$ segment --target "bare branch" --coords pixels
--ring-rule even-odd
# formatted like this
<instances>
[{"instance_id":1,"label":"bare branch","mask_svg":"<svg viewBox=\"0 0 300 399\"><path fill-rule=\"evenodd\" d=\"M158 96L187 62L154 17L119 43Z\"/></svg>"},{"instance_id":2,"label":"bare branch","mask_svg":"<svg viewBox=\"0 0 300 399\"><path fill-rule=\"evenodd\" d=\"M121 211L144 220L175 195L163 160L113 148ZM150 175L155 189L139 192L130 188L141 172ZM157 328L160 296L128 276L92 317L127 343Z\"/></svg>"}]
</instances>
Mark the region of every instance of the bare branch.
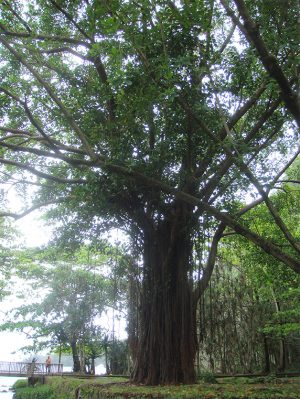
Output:
<instances>
[{"instance_id":1,"label":"bare branch","mask_svg":"<svg viewBox=\"0 0 300 399\"><path fill-rule=\"evenodd\" d=\"M15 129L8 127L2 127L4 126L0 127L0 131L8 132L12 132L13 134L5 136L1 138L0 137L0 142L3 142L12 138L27 138L26 143L30 141L37 142L47 145L48 141L47 141L42 137L33 135L30 132L19 129ZM86 152L78 148L66 145L55 139L51 138L51 140L60 150L67 151L71 153L82 155L86 155Z\"/></svg>"},{"instance_id":2,"label":"bare branch","mask_svg":"<svg viewBox=\"0 0 300 399\"><path fill-rule=\"evenodd\" d=\"M22 106L28 118L32 124L38 131L42 137L34 137L30 132L22 130L3 127L0 127L0 130L5 131L12 132L16 134L26 135L37 141L44 141L44 144L48 144L49 147L57 153L59 153L59 150L68 150L68 151L84 155L86 155L86 152L63 144L46 133L41 125L36 119L27 105L26 101L20 100L22 99L10 91L3 87L0 87L0 91L4 92L8 96L14 99L18 103ZM7 138L2 138L3 141Z\"/></svg>"},{"instance_id":3,"label":"bare branch","mask_svg":"<svg viewBox=\"0 0 300 399\"><path fill-rule=\"evenodd\" d=\"M95 44L94 37L88 35L84 30L74 19L70 13L65 10L54 0L50 0L53 6L61 12L71 24L73 24L82 35L92 43L90 44ZM102 84L108 86L108 79L106 70L102 61L99 55L94 57L88 57L82 58L93 62L99 77ZM107 104L109 119L112 120L115 118L115 110L116 104L112 92L110 91L111 98L108 100ZM80 55L75 52L76 57Z\"/></svg>"},{"instance_id":4,"label":"bare branch","mask_svg":"<svg viewBox=\"0 0 300 399\"><path fill-rule=\"evenodd\" d=\"M70 47L56 47L58 48L53 48L46 50L41 50L40 53L45 54L55 54L59 53L66 52L70 53L79 58L86 61L91 61L91 57L86 56L82 54L81 54Z\"/></svg>"},{"instance_id":5,"label":"bare branch","mask_svg":"<svg viewBox=\"0 0 300 399\"><path fill-rule=\"evenodd\" d=\"M282 180L278 180L277 183L287 183L300 184L300 181L298 180L288 179L284 179Z\"/></svg>"},{"instance_id":6,"label":"bare branch","mask_svg":"<svg viewBox=\"0 0 300 399\"><path fill-rule=\"evenodd\" d=\"M10 1L2 0L3 1L3 5L9 9L12 13L21 23L29 33L29 34L31 33L31 29L27 23L13 8L9 2Z\"/></svg>"},{"instance_id":7,"label":"bare branch","mask_svg":"<svg viewBox=\"0 0 300 399\"><path fill-rule=\"evenodd\" d=\"M260 183L248 167L243 161L239 161L239 166L240 168L253 184L256 188L261 196L267 207L275 222L293 248L300 253L300 243L297 242L280 216L278 212L271 201L268 196L268 191L265 191Z\"/></svg>"},{"instance_id":8,"label":"bare branch","mask_svg":"<svg viewBox=\"0 0 300 399\"><path fill-rule=\"evenodd\" d=\"M92 40L92 36L91 38L80 26L67 11L62 8L55 0L50 0L50 3L65 16L67 20L73 24L77 29L86 39L91 40Z\"/></svg>"},{"instance_id":9,"label":"bare branch","mask_svg":"<svg viewBox=\"0 0 300 399\"><path fill-rule=\"evenodd\" d=\"M17 129L13 128L0 126L0 131L8 132L13 133L13 137L14 136L24 137L24 135L30 137L33 135L29 132L21 129Z\"/></svg>"},{"instance_id":10,"label":"bare branch","mask_svg":"<svg viewBox=\"0 0 300 399\"><path fill-rule=\"evenodd\" d=\"M236 24L235 22L234 22L225 40L222 45L218 51L218 55L221 55L224 51L229 43L233 35L237 25Z\"/></svg>"},{"instance_id":11,"label":"bare branch","mask_svg":"<svg viewBox=\"0 0 300 399\"><path fill-rule=\"evenodd\" d=\"M82 179L68 179L62 178L45 173L38 170L27 164L26 164L16 161L5 159L2 157L0 157L0 163L7 165L15 166L16 167L22 170L25 170L41 178L48 180L54 181L61 184L86 184L87 182L86 180Z\"/></svg>"},{"instance_id":12,"label":"bare branch","mask_svg":"<svg viewBox=\"0 0 300 399\"><path fill-rule=\"evenodd\" d=\"M208 199L218 185L221 178L227 173L230 168L234 163L234 158L237 154L234 152L227 155L223 161L221 161L217 167L217 169L211 178L207 182L201 191L201 195L205 196L206 199ZM269 119L278 107L280 103L280 99L276 99L271 105L270 108L268 108L249 132L244 140L242 144L240 142L237 146L238 150L241 145L248 144L255 138L257 134L263 126L265 122ZM257 146L253 154L247 164L248 166L255 159L257 154L263 149L278 132L282 126L281 122L268 138L266 138L265 142L261 145ZM212 199L212 202L223 193L220 191L217 196ZM235 179L231 180L232 183Z\"/></svg>"},{"instance_id":13,"label":"bare branch","mask_svg":"<svg viewBox=\"0 0 300 399\"><path fill-rule=\"evenodd\" d=\"M5 212L1 212L0 210L0 217L10 217L16 220L20 219L31 213L36 210L41 208L44 207L55 204L66 202L70 199L65 197L63 198L59 198L55 200L48 201L38 204L36 204L31 207L20 213Z\"/></svg>"},{"instance_id":14,"label":"bare branch","mask_svg":"<svg viewBox=\"0 0 300 399\"><path fill-rule=\"evenodd\" d=\"M258 88L252 96L246 101L244 105L235 112L227 122L229 129L232 129L236 124L255 104L261 95L265 90L266 86L266 82L263 82ZM264 113L260 119L257 123L252 129L248 139L245 139L245 142L248 142L255 137L255 136L268 118L271 116L278 106L281 100L276 100L272 107ZM202 160L201 164L196 170L194 176L196 179L202 176L206 172L210 162L211 158L207 158L206 160ZM214 145L217 140L221 143L226 137L226 130L224 126L214 140ZM226 172L230 166L229 164L225 169L223 164L222 168ZM228 162L226 160L221 163ZM199 120L193 119L197 122Z\"/></svg>"},{"instance_id":15,"label":"bare branch","mask_svg":"<svg viewBox=\"0 0 300 399\"><path fill-rule=\"evenodd\" d=\"M32 40L59 42L60 42L73 44L79 46L83 46L89 48L90 48L90 43L80 40L76 38L57 36L59 35L50 35L40 34L38 35L30 33L22 32L15 32L7 30L5 26L0 22L0 27L1 31L0 33L3 35L12 37L17 38L24 38Z\"/></svg>"},{"instance_id":16,"label":"bare branch","mask_svg":"<svg viewBox=\"0 0 300 399\"><path fill-rule=\"evenodd\" d=\"M226 223L220 223L220 224L215 233L212 242L207 262L205 269L204 269L202 278L198 282L197 286L193 293L195 306L207 287L214 269L215 264L217 255L217 250L219 242L223 236L223 233L226 227Z\"/></svg>"},{"instance_id":17,"label":"bare branch","mask_svg":"<svg viewBox=\"0 0 300 399\"><path fill-rule=\"evenodd\" d=\"M26 100L24 103L24 109L29 119L32 124L37 130L45 140L53 151L56 153L60 152L59 151L55 144L54 144L41 125L36 119L33 115L28 106Z\"/></svg>"},{"instance_id":18,"label":"bare branch","mask_svg":"<svg viewBox=\"0 0 300 399\"><path fill-rule=\"evenodd\" d=\"M281 170L274 178L272 182L269 184L269 188L266 191L267 196L271 190L277 183L282 182L296 182L298 181L284 180L279 180L280 178L285 172L292 164L300 154L300 147L290 160ZM245 206L235 215L240 216L246 213L264 201L263 197L261 197L246 206Z\"/></svg>"},{"instance_id":19,"label":"bare branch","mask_svg":"<svg viewBox=\"0 0 300 399\"><path fill-rule=\"evenodd\" d=\"M54 153L37 148L25 147L21 145L12 144L10 143L2 142L2 147L5 147L17 152L20 152L32 154L42 157L55 159L59 159L65 162L70 165L77 167L84 166L91 166L94 164L90 161L88 161L84 159L74 158L69 157L63 154L56 152Z\"/></svg>"}]
</instances>

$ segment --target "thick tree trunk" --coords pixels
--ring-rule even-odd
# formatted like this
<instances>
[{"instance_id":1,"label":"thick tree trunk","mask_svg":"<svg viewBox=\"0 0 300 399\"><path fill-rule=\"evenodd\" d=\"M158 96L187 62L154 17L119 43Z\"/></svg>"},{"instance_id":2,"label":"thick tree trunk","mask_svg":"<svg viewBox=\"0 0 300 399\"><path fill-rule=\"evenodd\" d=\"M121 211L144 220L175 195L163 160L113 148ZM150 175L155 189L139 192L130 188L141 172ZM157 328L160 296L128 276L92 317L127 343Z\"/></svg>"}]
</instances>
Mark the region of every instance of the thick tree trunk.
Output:
<instances>
[{"instance_id":1,"label":"thick tree trunk","mask_svg":"<svg viewBox=\"0 0 300 399\"><path fill-rule=\"evenodd\" d=\"M271 370L270 359L269 347L268 343L267 338L264 334L263 336L264 348L264 373L265 373L269 374Z\"/></svg>"},{"instance_id":2,"label":"thick tree trunk","mask_svg":"<svg viewBox=\"0 0 300 399\"><path fill-rule=\"evenodd\" d=\"M162 384L195 383L195 371L194 364L197 347L196 328L196 308L193 302L193 289L190 274L191 240L187 225L183 229L173 220L173 224L165 222L154 232L145 234L144 249L144 270L141 300L138 345L137 355L133 378L134 382L152 385Z\"/></svg>"},{"instance_id":3,"label":"thick tree trunk","mask_svg":"<svg viewBox=\"0 0 300 399\"><path fill-rule=\"evenodd\" d=\"M134 362L137 357L138 343L138 333L139 319L138 315L139 303L139 293L140 289L139 284L137 277L137 270L138 266L134 264L130 264L128 287L129 285L128 306L128 321L127 325L128 339L128 344L131 358Z\"/></svg>"},{"instance_id":4,"label":"thick tree trunk","mask_svg":"<svg viewBox=\"0 0 300 399\"><path fill-rule=\"evenodd\" d=\"M70 344L71 346L73 361L73 371L75 372L79 372L80 370L80 361L77 349L77 345L76 341L72 341Z\"/></svg>"},{"instance_id":5,"label":"thick tree trunk","mask_svg":"<svg viewBox=\"0 0 300 399\"><path fill-rule=\"evenodd\" d=\"M91 359L91 367L90 371L92 375L95 375L95 359L93 356Z\"/></svg>"},{"instance_id":6,"label":"thick tree trunk","mask_svg":"<svg viewBox=\"0 0 300 399\"><path fill-rule=\"evenodd\" d=\"M279 358L278 371L280 372L284 372L286 367L286 347L284 339L280 339L279 346Z\"/></svg>"}]
</instances>

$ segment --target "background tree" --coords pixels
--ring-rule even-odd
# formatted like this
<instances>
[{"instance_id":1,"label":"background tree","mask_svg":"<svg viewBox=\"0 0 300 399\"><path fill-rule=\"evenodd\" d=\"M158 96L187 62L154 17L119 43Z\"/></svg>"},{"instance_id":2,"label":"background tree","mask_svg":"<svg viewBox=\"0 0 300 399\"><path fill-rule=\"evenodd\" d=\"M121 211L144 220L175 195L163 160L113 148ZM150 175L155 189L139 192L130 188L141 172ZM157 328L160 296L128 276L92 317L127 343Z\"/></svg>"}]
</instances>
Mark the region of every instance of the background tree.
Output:
<instances>
[{"instance_id":1,"label":"background tree","mask_svg":"<svg viewBox=\"0 0 300 399\"><path fill-rule=\"evenodd\" d=\"M1 163L6 171L5 180L15 182L22 191L29 185L35 199L24 212L43 205L58 204L49 215L58 218L61 226L79 236L89 231L96 235L103 220L107 226L120 226L127 231L140 254L142 266L139 322L133 380L149 384L191 382L195 380L194 361L197 347L196 324L197 303L210 278L219 241L227 226L299 273L299 244L269 197L270 190L300 151L295 142L295 122L299 124L299 104L296 92L298 73L296 66L297 49L295 45L298 5L297 0L289 0L287 5L278 0L268 6L261 0L253 2L233 1L156 2L115 0L110 2L80 1L31 0L25 4L17 0L12 7L7 1L1 4L0 36L3 79L1 85ZM282 248L249 229L243 215L259 202L264 202L288 246ZM210 216L215 231L200 282L193 288L193 244L199 233L203 237L203 223ZM235 202L254 187L257 193L255 202L242 209ZM19 217L15 212L2 212L5 216ZM270 156L276 152L276 161Z\"/></svg>"},{"instance_id":2,"label":"background tree","mask_svg":"<svg viewBox=\"0 0 300 399\"><path fill-rule=\"evenodd\" d=\"M14 268L16 264L16 259L14 255L15 245L13 240L17 237L17 233L6 220L0 218L0 260L1 264L0 271L0 302L9 294L10 290L9 284L11 275Z\"/></svg>"},{"instance_id":3,"label":"background tree","mask_svg":"<svg viewBox=\"0 0 300 399\"><path fill-rule=\"evenodd\" d=\"M209 289L200 303L200 335L201 341L200 352L204 358L199 360L203 368L208 365L214 370L219 370L224 373L261 371L268 372L272 370L280 371L297 369L299 355L298 344L300 328L299 321L299 276L288 270L281 264L271 259L255 247L239 237L228 232L220 248L217 264ZM272 201L295 238L299 241L299 226L297 222L299 215L298 161L294 166L288 170L283 178L276 186L277 190L272 193ZM287 244L267 211L266 206L262 204L248 213L247 218L248 225L266 237L272 237L277 246L283 247Z\"/></svg>"},{"instance_id":4,"label":"background tree","mask_svg":"<svg viewBox=\"0 0 300 399\"><path fill-rule=\"evenodd\" d=\"M199 333L199 342L198 367L199 373L208 370L215 373L236 374L266 373L284 371L294 371L298 369L299 359L298 343L299 339L299 293L297 289L291 287L299 285L299 279L295 281L293 277L287 275L282 279L280 289L274 275L280 274L280 268L272 268L272 274L265 273L265 265L256 262L256 267L261 271L259 280L253 274L248 272L247 262L231 264L229 260L221 256L216 265L209 287L200 302L198 323ZM274 290L277 296L275 301ZM280 290L285 294L279 294Z\"/></svg>"},{"instance_id":5,"label":"background tree","mask_svg":"<svg viewBox=\"0 0 300 399\"><path fill-rule=\"evenodd\" d=\"M99 319L106 308L111 305L109 290L110 281L99 272L99 264L91 268L91 265L70 264L65 262L47 263L35 262L29 266L24 264L20 268L19 276L23 278L27 285L29 280L32 288L30 299L30 304L26 303L11 312L9 317L10 321L3 325L2 328L24 331L33 339L34 349L66 347L70 348L73 357L74 371L85 371L85 357L86 349L89 348L90 358L94 362L95 349L93 349L96 333L100 328ZM79 260L83 254L79 253Z\"/></svg>"}]
</instances>

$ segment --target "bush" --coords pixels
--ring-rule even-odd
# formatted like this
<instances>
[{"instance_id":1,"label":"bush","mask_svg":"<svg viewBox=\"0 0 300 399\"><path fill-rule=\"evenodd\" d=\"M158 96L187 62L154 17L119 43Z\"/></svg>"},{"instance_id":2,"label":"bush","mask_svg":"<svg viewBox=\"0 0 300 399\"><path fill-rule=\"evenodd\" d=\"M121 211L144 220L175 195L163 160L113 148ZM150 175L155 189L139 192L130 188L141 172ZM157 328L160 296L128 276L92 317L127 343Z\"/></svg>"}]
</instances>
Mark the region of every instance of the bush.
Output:
<instances>
[{"instance_id":1,"label":"bush","mask_svg":"<svg viewBox=\"0 0 300 399\"><path fill-rule=\"evenodd\" d=\"M206 382L204 383L216 384L218 383L216 378L213 373L209 372L203 372L205 373L201 373L199 377L201 381Z\"/></svg>"},{"instance_id":2,"label":"bush","mask_svg":"<svg viewBox=\"0 0 300 399\"><path fill-rule=\"evenodd\" d=\"M17 388L14 394L13 398L16 399L54 399L53 391L50 386L44 385L38 385L35 387L27 387Z\"/></svg>"},{"instance_id":3,"label":"bush","mask_svg":"<svg viewBox=\"0 0 300 399\"><path fill-rule=\"evenodd\" d=\"M12 389L12 390L21 389L19 388L24 388L28 387L28 384L27 379L21 379L23 380L18 380L13 384Z\"/></svg>"},{"instance_id":4,"label":"bush","mask_svg":"<svg viewBox=\"0 0 300 399\"><path fill-rule=\"evenodd\" d=\"M276 383L280 382L280 378L279 380L274 373L272 373L266 376L265 376L250 378L249 379L248 383L251 384L267 384Z\"/></svg>"}]
</instances>

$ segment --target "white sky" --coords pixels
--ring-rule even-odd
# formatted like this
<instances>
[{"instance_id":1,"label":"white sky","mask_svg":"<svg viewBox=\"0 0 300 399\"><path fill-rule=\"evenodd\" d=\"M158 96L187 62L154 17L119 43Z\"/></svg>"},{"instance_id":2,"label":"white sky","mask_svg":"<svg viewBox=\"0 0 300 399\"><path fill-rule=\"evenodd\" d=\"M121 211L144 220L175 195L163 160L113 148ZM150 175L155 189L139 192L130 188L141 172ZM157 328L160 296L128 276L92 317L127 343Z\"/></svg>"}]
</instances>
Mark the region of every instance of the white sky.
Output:
<instances>
[{"instance_id":1,"label":"white sky","mask_svg":"<svg viewBox=\"0 0 300 399\"><path fill-rule=\"evenodd\" d=\"M7 332L3 331L5 332L0 332L0 361L21 361L27 356L18 350L22 347L31 344L24 334L15 332ZM9 297L0 303L0 323L5 322L5 313L14 307L19 305L23 302L19 299L14 299Z\"/></svg>"},{"instance_id":2,"label":"white sky","mask_svg":"<svg viewBox=\"0 0 300 399\"><path fill-rule=\"evenodd\" d=\"M44 223L39 218L41 214L38 210L17 221L12 221L13 226L22 234L18 239L18 243L22 246L27 247L33 247L42 245L47 243L51 235L51 228ZM29 356L19 351L20 348L31 343L24 334L15 332L0 332L0 361L20 361ZM5 313L15 307L22 304L17 300L12 297L9 297L0 303L0 323L5 322ZM11 192L9 199L10 204L12 208L19 208L20 203L20 199Z\"/></svg>"},{"instance_id":3,"label":"white sky","mask_svg":"<svg viewBox=\"0 0 300 399\"><path fill-rule=\"evenodd\" d=\"M41 213L40 211L35 211L30 214L15 222L14 223L17 229L22 233L22 237L20 238L21 244L27 247L35 247L40 246L45 244L49 241L51 234L51 226L47 224L40 219Z\"/></svg>"}]
</instances>

